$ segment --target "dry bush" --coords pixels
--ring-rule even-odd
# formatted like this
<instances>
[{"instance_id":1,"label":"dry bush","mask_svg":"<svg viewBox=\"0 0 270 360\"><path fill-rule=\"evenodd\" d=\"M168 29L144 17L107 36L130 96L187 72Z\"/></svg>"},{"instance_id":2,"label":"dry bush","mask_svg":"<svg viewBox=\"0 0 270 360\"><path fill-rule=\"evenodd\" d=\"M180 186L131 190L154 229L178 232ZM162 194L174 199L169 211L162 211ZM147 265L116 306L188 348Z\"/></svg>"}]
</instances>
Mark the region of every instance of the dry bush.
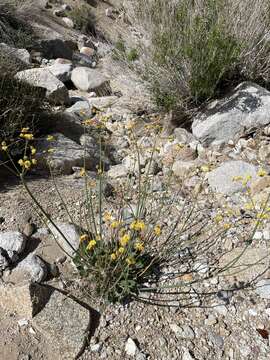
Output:
<instances>
[{"instance_id":1,"label":"dry bush","mask_svg":"<svg viewBox=\"0 0 270 360\"><path fill-rule=\"evenodd\" d=\"M257 0L255 5L251 0L176 0L172 1L154 0L136 0L131 4L132 8L130 15L144 36L141 43L143 56L140 57L144 68L146 77L151 84L152 90L158 104L168 110L174 108L186 108L188 104L198 105L208 99L218 95L223 89L225 83L230 82L231 78L268 81L270 76L269 37L270 3L266 0Z\"/></svg>"}]
</instances>

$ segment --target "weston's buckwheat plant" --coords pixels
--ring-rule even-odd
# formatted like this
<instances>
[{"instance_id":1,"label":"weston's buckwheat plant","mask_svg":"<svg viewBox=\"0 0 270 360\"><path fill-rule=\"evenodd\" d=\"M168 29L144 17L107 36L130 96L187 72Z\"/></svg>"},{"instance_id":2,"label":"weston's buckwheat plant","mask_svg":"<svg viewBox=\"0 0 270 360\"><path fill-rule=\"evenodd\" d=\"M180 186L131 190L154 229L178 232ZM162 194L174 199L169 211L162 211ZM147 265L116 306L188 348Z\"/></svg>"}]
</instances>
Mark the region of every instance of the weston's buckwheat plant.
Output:
<instances>
[{"instance_id":1,"label":"weston's buckwheat plant","mask_svg":"<svg viewBox=\"0 0 270 360\"><path fill-rule=\"evenodd\" d=\"M85 166L81 168L80 175L84 182L84 196L80 205L80 245L75 249L62 232L56 222L46 211L27 184L27 173L39 163L38 150L35 146L35 137L29 128L23 128L15 142L21 142L24 146L24 155L15 162L9 152L12 144L1 138L1 150L8 159L4 164L19 176L30 198L39 213L58 233L74 251L72 258L80 276L84 279L83 292L93 300L97 298L103 303L112 303L135 299L153 304L168 306L174 299L185 305L192 304L196 300L209 296L203 291L196 291L196 286L202 286L204 281L219 276L226 276L226 271L237 263L239 256L222 266L220 261L224 253L223 244L226 239L231 238L244 244L243 254L252 243L255 232L268 221L270 216L269 197L256 204L250 189L250 176L234 178L234 181L241 181L248 197L248 202L245 206L251 220L248 226L246 216L226 202L221 205L216 205L216 199L209 193L205 195L202 184L189 194L183 195L183 187L181 181L176 184L170 164L159 185L156 175L159 171L161 131L159 124L149 123L144 126L144 133L149 135L148 140L137 139L135 122L130 122L126 127L134 157L130 157L130 166L126 177L118 180L114 185L114 192L108 196L104 196L104 187L108 181L101 155L95 178L89 174ZM105 128L110 118L96 109L91 117L84 119L85 132L96 133L99 138L100 155L106 144ZM211 169L207 163L194 171L202 177ZM53 175L49 149L46 153L49 167ZM175 148L174 157L184 147L178 144ZM259 169L258 176L262 177L266 174L264 169ZM72 210L66 208L68 215L72 221ZM53 142L53 136L48 136L47 140ZM57 189L57 195L63 200Z\"/></svg>"}]
</instances>

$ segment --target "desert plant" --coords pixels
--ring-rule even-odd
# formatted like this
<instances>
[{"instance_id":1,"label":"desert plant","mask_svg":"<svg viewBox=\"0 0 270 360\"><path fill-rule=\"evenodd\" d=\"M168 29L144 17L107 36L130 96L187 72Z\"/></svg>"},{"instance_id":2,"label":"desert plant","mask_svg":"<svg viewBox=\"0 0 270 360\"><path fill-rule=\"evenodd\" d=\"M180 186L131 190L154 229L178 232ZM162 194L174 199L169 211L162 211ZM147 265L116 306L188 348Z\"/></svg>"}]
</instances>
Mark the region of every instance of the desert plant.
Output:
<instances>
[{"instance_id":1,"label":"desert plant","mask_svg":"<svg viewBox=\"0 0 270 360\"><path fill-rule=\"evenodd\" d=\"M2 1L0 3L0 42L2 42L17 48L26 48L30 47L33 43L34 38L32 29L28 22L24 18L19 12L18 9L19 5L23 5L15 1Z\"/></svg>"},{"instance_id":2,"label":"desert plant","mask_svg":"<svg viewBox=\"0 0 270 360\"><path fill-rule=\"evenodd\" d=\"M196 284L215 276L219 276L239 260L239 256L232 260L222 268L218 266L224 238L232 234L245 244L245 250L252 243L254 232L270 218L269 198L257 205L250 196L246 206L252 220L251 227L247 231L246 218L225 203L219 207L209 193L207 200L208 206L204 204L202 189L198 188L192 193L184 198L181 194L181 187L175 192L172 187L172 173L169 169L161 191L155 192L152 162L159 152L158 144L160 127L146 123L145 132L155 137L151 146L143 146L138 140L133 129L135 125L131 123L127 129L134 150L133 167L130 171L130 176L119 183L115 189L116 194L109 199L105 198L102 190L106 177L101 160L98 167L95 179L89 177L85 168L82 168L80 174L85 184L85 193L81 201L80 224L81 233L79 249L74 248L28 186L26 175L28 171L38 163L37 152L33 144L35 137L29 128L23 128L16 141L23 143L24 151L22 158L15 163L10 155L11 144L7 141L1 142L1 149L9 157L15 171L16 171L42 220L49 223L74 251L75 256L69 255L76 266L80 275L84 280L83 291L94 300L98 297L102 303L122 302L130 298L165 306L173 300L187 301L183 297L190 294L183 290L187 281L191 283L193 289ZM93 118L85 119L84 123L87 131L95 130L101 134L109 118L98 112ZM248 174L244 177L237 177L233 181L241 181L250 195L249 188L251 178ZM149 161L144 170L141 161L143 155L147 155ZM200 261L207 258L207 270L203 269ZM180 144L174 145L176 154L183 148ZM66 208L67 213L72 222L72 210ZM266 172L261 168L258 176L265 176ZM210 171L205 164L200 171ZM246 231L244 235L241 227L244 222ZM104 142L100 136L100 149ZM50 159L48 150L48 164L50 168ZM61 193L56 190L62 202Z\"/></svg>"},{"instance_id":3,"label":"desert plant","mask_svg":"<svg viewBox=\"0 0 270 360\"><path fill-rule=\"evenodd\" d=\"M82 6L75 7L70 11L68 12L67 16L68 16L73 20L75 28L85 33L86 34L95 34L95 17L92 11L91 10L90 6L86 5L80 5Z\"/></svg>"},{"instance_id":4,"label":"desert plant","mask_svg":"<svg viewBox=\"0 0 270 360\"><path fill-rule=\"evenodd\" d=\"M186 108L188 104L197 105L210 98L219 95L223 82L231 78L232 74L237 74L239 79L243 78L268 80L270 67L269 56L269 2L265 0L259 0L256 5L256 11L253 11L250 1L201 0L197 1L179 0L171 2L158 0L152 1L138 0L133 3L134 10L133 17L147 40L147 47L142 41L142 61L146 75L159 105L164 105L168 108L172 107Z\"/></svg>"}]
</instances>

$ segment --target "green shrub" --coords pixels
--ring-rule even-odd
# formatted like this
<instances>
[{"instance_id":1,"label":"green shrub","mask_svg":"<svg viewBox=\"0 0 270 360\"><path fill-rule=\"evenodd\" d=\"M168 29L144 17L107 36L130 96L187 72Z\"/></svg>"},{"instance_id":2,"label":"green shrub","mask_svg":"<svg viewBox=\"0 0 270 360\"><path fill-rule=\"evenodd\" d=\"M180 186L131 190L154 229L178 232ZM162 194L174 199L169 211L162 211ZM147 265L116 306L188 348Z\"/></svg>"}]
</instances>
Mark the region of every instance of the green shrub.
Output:
<instances>
[{"instance_id":1,"label":"green shrub","mask_svg":"<svg viewBox=\"0 0 270 360\"><path fill-rule=\"evenodd\" d=\"M17 14L16 8L12 5L17 5L15 4L5 2L0 4L0 41L14 47L19 48L27 48L31 46L34 40L33 32L31 26L27 22L23 20L21 16Z\"/></svg>"},{"instance_id":2,"label":"green shrub","mask_svg":"<svg viewBox=\"0 0 270 360\"><path fill-rule=\"evenodd\" d=\"M22 128L31 128L35 134L39 134L48 132L53 121L54 116L50 111L50 107L45 98L45 89L34 87L24 82L14 79L13 74L8 73L4 74L0 73L0 142L4 141L8 143L12 142L15 137L19 134ZM10 154L16 156L20 151L19 143L15 142L10 149Z\"/></svg>"},{"instance_id":3,"label":"green shrub","mask_svg":"<svg viewBox=\"0 0 270 360\"><path fill-rule=\"evenodd\" d=\"M72 19L74 23L75 29L79 30L85 33L86 34L95 34L95 17L91 10L89 6L85 5L83 5L79 7L75 7L70 11L68 12L67 16L68 16Z\"/></svg>"},{"instance_id":4,"label":"green shrub","mask_svg":"<svg viewBox=\"0 0 270 360\"><path fill-rule=\"evenodd\" d=\"M268 80L270 75L270 51L269 44L269 16L270 6L267 0L259 0L255 12L250 1L201 0L195 2L187 0L177 0L173 2L158 0L153 1L137 0L134 4L135 21L145 33L147 40L147 46L142 43L144 55L143 60L143 65L146 77L150 83L156 100L159 105L171 108L179 107L184 108L189 104L197 105L213 97L218 96L223 84L233 75L238 72L239 81L243 78Z\"/></svg>"},{"instance_id":5,"label":"green shrub","mask_svg":"<svg viewBox=\"0 0 270 360\"><path fill-rule=\"evenodd\" d=\"M126 56L128 61L131 62L132 62L138 59L139 55L137 49L133 48L128 51Z\"/></svg>"}]
</instances>

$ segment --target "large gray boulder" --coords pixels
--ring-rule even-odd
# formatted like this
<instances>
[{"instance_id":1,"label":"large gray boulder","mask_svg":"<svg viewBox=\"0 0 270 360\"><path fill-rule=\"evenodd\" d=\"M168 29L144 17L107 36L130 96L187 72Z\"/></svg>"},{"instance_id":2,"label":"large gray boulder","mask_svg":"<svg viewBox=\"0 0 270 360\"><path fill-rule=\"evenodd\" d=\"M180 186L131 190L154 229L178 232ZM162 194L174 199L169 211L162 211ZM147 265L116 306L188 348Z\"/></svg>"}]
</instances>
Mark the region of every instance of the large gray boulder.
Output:
<instances>
[{"instance_id":1,"label":"large gray boulder","mask_svg":"<svg viewBox=\"0 0 270 360\"><path fill-rule=\"evenodd\" d=\"M26 244L26 237L22 234L19 232L7 231L9 232L4 232L0 233L0 270L2 270L7 267L8 264L16 262L19 258L18 255L24 251Z\"/></svg>"},{"instance_id":2,"label":"large gray boulder","mask_svg":"<svg viewBox=\"0 0 270 360\"><path fill-rule=\"evenodd\" d=\"M239 177L239 176L243 177L243 181L247 176L251 176L251 181L247 182L249 184L253 181L258 179L257 168L253 165L240 160L241 161L229 161L225 162L215 169L208 174L207 179L208 177L208 182L212 190L219 193L230 195L237 192L243 191L245 187L241 181L236 181L235 177Z\"/></svg>"},{"instance_id":3,"label":"large gray boulder","mask_svg":"<svg viewBox=\"0 0 270 360\"><path fill-rule=\"evenodd\" d=\"M71 79L71 74L73 67L73 65L71 64L62 64L56 63L52 65L47 67L46 69L50 71L57 79L64 83L70 81Z\"/></svg>"},{"instance_id":4,"label":"large gray boulder","mask_svg":"<svg viewBox=\"0 0 270 360\"><path fill-rule=\"evenodd\" d=\"M110 84L108 79L102 74L99 71L85 67L76 67L72 72L71 79L73 83L76 88L85 91L94 91L100 94L106 94L110 92Z\"/></svg>"},{"instance_id":5,"label":"large gray boulder","mask_svg":"<svg viewBox=\"0 0 270 360\"><path fill-rule=\"evenodd\" d=\"M27 49L20 49L12 47L4 43L0 43L0 51L6 55L7 55L10 57L14 57L20 61L27 65L30 65L31 63L31 56Z\"/></svg>"},{"instance_id":6,"label":"large gray boulder","mask_svg":"<svg viewBox=\"0 0 270 360\"><path fill-rule=\"evenodd\" d=\"M34 86L44 88L46 89L46 96L51 103L58 104L63 104L68 103L69 100L68 91L64 84L53 75L50 71L45 68L37 68L33 69L30 69L18 72L16 75L16 78L24 81Z\"/></svg>"},{"instance_id":7,"label":"large gray boulder","mask_svg":"<svg viewBox=\"0 0 270 360\"><path fill-rule=\"evenodd\" d=\"M91 317L91 313L89 309L79 304L70 297L63 294L58 291L54 291L50 296L48 301L44 307L33 319L33 324L48 340L52 345L58 348L57 349L62 355L57 359L78 359L87 343L89 335Z\"/></svg>"},{"instance_id":8,"label":"large gray boulder","mask_svg":"<svg viewBox=\"0 0 270 360\"><path fill-rule=\"evenodd\" d=\"M39 151L37 155L39 169L48 169L48 162L49 162L51 169L61 174L67 175L73 172L72 167L84 167L88 170L95 170L99 162L99 156L98 152L92 152L88 149L85 151L84 147L78 144L74 141L70 139L59 133L55 133L57 134L53 134L55 141L49 142L45 139L39 140L37 144ZM50 148L52 151L51 153Z\"/></svg>"},{"instance_id":9,"label":"large gray boulder","mask_svg":"<svg viewBox=\"0 0 270 360\"><path fill-rule=\"evenodd\" d=\"M77 225L69 223L58 223L56 224L57 228L50 223L49 222L48 226L53 236L57 242L60 247L70 256L72 257L77 253L75 252L79 249L80 241L80 229Z\"/></svg>"},{"instance_id":10,"label":"large gray boulder","mask_svg":"<svg viewBox=\"0 0 270 360\"><path fill-rule=\"evenodd\" d=\"M230 140L235 140L251 129L256 129L264 126L270 123L270 92L263 88L251 82L245 82L237 86L231 95L219 101L212 101L204 112L195 117L192 127L192 131L194 136L205 145L226 143Z\"/></svg>"}]
</instances>

